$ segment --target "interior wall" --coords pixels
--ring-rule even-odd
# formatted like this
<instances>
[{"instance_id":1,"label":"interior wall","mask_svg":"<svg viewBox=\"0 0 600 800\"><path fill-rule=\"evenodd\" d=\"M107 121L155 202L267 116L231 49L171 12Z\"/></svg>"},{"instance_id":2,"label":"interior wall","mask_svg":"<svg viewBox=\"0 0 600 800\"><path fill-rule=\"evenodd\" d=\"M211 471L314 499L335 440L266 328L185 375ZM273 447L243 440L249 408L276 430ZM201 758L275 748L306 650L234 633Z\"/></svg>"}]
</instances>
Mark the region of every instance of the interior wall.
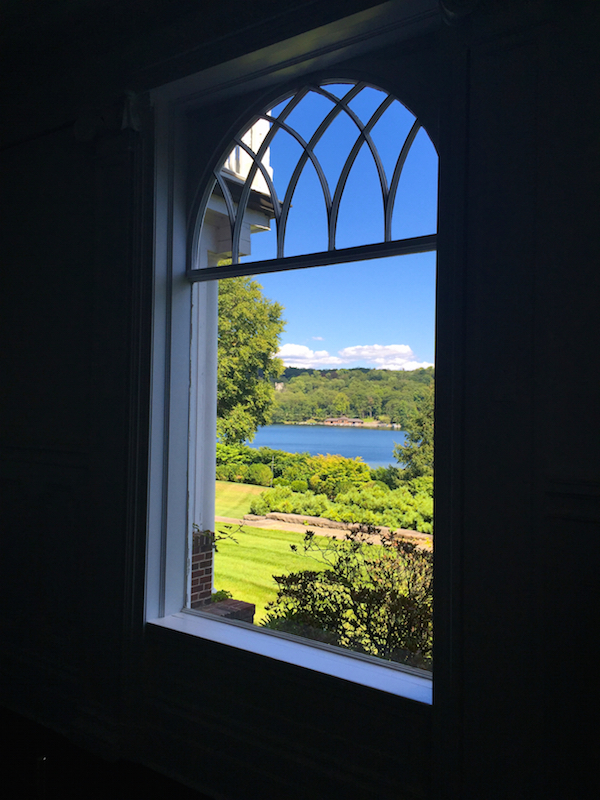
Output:
<instances>
[{"instance_id":1,"label":"interior wall","mask_svg":"<svg viewBox=\"0 0 600 800\"><path fill-rule=\"evenodd\" d=\"M144 526L149 369L152 184L151 108L123 126L126 89L154 86L311 28L312 13L334 19L364 4L296 4L269 24L270 6L254 28L243 14L238 25L201 19L190 3L146 4L155 14L137 25L106 2L79 28L64 2L52 28L23 20L15 41L39 44L37 59L16 45L4 50L12 78L3 89L2 209L2 404L0 438L2 457L2 683L0 703L106 753L139 760L219 797L312 796L483 798L595 797L598 693L594 657L598 626L599 500L598 383L598 118L595 106L600 18L594 3L499 3L483 0L461 19L456 13L431 36L399 44L409 77L383 49L377 56L391 92L434 83L425 66L434 54L440 90L429 114L439 133L441 165L440 261L437 369L440 539L436 543L436 665L433 715L418 706L206 643L174 644L161 633L135 637L145 553L135 547Z\"/></svg>"}]
</instances>

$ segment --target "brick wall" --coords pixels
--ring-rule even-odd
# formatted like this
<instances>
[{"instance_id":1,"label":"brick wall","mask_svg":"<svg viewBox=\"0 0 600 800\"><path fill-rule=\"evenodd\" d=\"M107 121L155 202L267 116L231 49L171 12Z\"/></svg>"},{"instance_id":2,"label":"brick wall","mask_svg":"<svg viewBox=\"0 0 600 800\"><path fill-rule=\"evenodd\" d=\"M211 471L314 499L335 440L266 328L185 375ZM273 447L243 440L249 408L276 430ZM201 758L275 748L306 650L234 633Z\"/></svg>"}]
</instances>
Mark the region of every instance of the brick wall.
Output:
<instances>
[{"instance_id":1,"label":"brick wall","mask_svg":"<svg viewBox=\"0 0 600 800\"><path fill-rule=\"evenodd\" d=\"M191 577L191 593L190 602L191 608L199 608L210 602L212 590L213 556L213 536L209 533L198 532L193 534Z\"/></svg>"},{"instance_id":2,"label":"brick wall","mask_svg":"<svg viewBox=\"0 0 600 800\"><path fill-rule=\"evenodd\" d=\"M195 532L193 535L191 577L191 590L190 605L192 609L200 609L217 617L236 620L252 624L255 612L255 605L244 601L229 599L216 603L211 603L213 575L213 564L214 538L212 533Z\"/></svg>"}]
</instances>

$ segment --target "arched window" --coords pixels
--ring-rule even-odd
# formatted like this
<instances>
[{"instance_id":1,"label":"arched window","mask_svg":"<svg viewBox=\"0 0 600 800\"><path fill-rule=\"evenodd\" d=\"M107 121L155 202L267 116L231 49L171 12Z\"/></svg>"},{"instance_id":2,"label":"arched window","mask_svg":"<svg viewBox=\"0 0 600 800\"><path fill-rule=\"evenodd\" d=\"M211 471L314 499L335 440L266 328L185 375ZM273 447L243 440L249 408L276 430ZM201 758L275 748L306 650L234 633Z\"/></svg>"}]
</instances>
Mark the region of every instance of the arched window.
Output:
<instances>
[{"instance_id":1,"label":"arched window","mask_svg":"<svg viewBox=\"0 0 600 800\"><path fill-rule=\"evenodd\" d=\"M229 101L226 94L205 102L188 93L187 86L173 86L157 94L157 202L153 404L150 483L148 614L157 624L191 632L197 636L431 703L431 679L396 665L347 651L348 655L256 626L222 623L202 610L211 593L211 538L198 534L215 528L215 494L219 280L276 273L273 280L297 277L310 283L309 298L331 299L317 287L318 276L338 271L337 287L343 287L365 302L360 286L367 281L406 307L409 300L398 278L427 261L434 295L435 259L427 258L436 248L438 167L436 149L416 116L392 95L372 83L335 76L282 87L282 81L272 81L249 96L246 116L240 91ZM376 278L375 259L391 268L383 280Z\"/></svg>"},{"instance_id":2,"label":"arched window","mask_svg":"<svg viewBox=\"0 0 600 800\"><path fill-rule=\"evenodd\" d=\"M211 181L199 194L201 200L193 232L189 276L191 281L204 281L228 276L261 273L435 250L437 161L432 143L416 117L392 95L365 83L335 81L304 86L275 100L248 121L247 125L229 142L215 165ZM303 205L309 186L311 236L298 236L300 214L308 215ZM270 237L261 236L259 255L253 257L250 236L259 232L270 232ZM419 176L415 171L424 152L428 151L429 175ZM422 205L423 194L430 194L426 214L415 214L413 204ZM273 154L280 153L283 166L273 165ZM369 196L364 196L365 180L369 185Z\"/></svg>"},{"instance_id":3,"label":"arched window","mask_svg":"<svg viewBox=\"0 0 600 800\"><path fill-rule=\"evenodd\" d=\"M358 262L388 257L420 254L435 250L437 213L437 153L418 119L392 95L368 83L338 80L305 85L277 97L248 119L237 135L225 143L214 163L211 177L197 192L198 201L192 219L187 276L193 286L190 452L188 499L188 520L193 528L188 603L194 609L211 612L211 541L197 532L214 529L214 471L217 376L217 311L218 281L227 278L343 264L346 270ZM245 619L243 610L236 606L234 619Z\"/></svg>"}]
</instances>

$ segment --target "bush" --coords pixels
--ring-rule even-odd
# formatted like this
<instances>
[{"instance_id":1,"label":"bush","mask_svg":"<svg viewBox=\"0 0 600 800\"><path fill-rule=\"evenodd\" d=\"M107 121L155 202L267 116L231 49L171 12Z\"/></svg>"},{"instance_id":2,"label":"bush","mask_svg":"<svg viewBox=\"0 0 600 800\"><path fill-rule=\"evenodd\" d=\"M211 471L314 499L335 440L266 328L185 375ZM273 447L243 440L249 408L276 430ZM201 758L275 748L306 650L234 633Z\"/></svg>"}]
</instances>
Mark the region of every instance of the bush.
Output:
<instances>
[{"instance_id":1,"label":"bush","mask_svg":"<svg viewBox=\"0 0 600 800\"><path fill-rule=\"evenodd\" d=\"M252 500L250 510L251 514L262 515L272 511L278 511L284 513L292 513L313 516L327 516L327 511L331 505L325 495L316 495L311 492L301 493L292 491L290 487L278 486L264 492L258 497Z\"/></svg>"},{"instance_id":2,"label":"bush","mask_svg":"<svg viewBox=\"0 0 600 800\"><path fill-rule=\"evenodd\" d=\"M420 476L407 481L406 485L414 495L422 493L428 495L429 497L433 497L434 489L433 480L433 476Z\"/></svg>"},{"instance_id":3,"label":"bush","mask_svg":"<svg viewBox=\"0 0 600 800\"><path fill-rule=\"evenodd\" d=\"M365 526L361 531L349 534L344 540L315 538L313 532L307 532L303 546L304 552L313 556L325 569L309 570L273 577L278 585L277 599L267 605L267 615L263 626L326 642L385 659L430 669L432 658L432 553L407 542L386 537L381 545L370 544L372 530Z\"/></svg>"},{"instance_id":4,"label":"bush","mask_svg":"<svg viewBox=\"0 0 600 800\"><path fill-rule=\"evenodd\" d=\"M211 595L211 603L215 603L223 601L228 599L232 599L233 597L232 593L227 590L218 590Z\"/></svg>"},{"instance_id":5,"label":"bush","mask_svg":"<svg viewBox=\"0 0 600 800\"><path fill-rule=\"evenodd\" d=\"M356 489L338 495L334 503L323 494L316 494L310 491L304 492L294 492L291 486L277 486L264 492L252 501L250 509L251 513L261 515L274 511L324 517L349 524L354 522L367 525L385 526L392 529L403 528L430 534L433 533L433 499L428 493L412 494L408 485L392 491L388 487L375 484Z\"/></svg>"},{"instance_id":6,"label":"bush","mask_svg":"<svg viewBox=\"0 0 600 800\"><path fill-rule=\"evenodd\" d=\"M223 481L233 481L235 473L235 468L231 465L218 465L216 468L216 480Z\"/></svg>"},{"instance_id":7,"label":"bush","mask_svg":"<svg viewBox=\"0 0 600 800\"><path fill-rule=\"evenodd\" d=\"M307 481L303 480L295 480L291 482L290 487L292 491L297 492L304 493L308 491L308 485Z\"/></svg>"},{"instance_id":8,"label":"bush","mask_svg":"<svg viewBox=\"0 0 600 800\"><path fill-rule=\"evenodd\" d=\"M394 489L398 487L402 480L402 469L391 465L387 467L379 467L370 471L370 477L373 481L385 483L390 489Z\"/></svg>"},{"instance_id":9,"label":"bush","mask_svg":"<svg viewBox=\"0 0 600 800\"><path fill-rule=\"evenodd\" d=\"M270 486L273 479L273 474L271 468L265 464L259 463L249 465L246 476L246 482L249 483L261 486Z\"/></svg>"},{"instance_id":10,"label":"bush","mask_svg":"<svg viewBox=\"0 0 600 800\"><path fill-rule=\"evenodd\" d=\"M410 529L429 534L433 532L433 476L421 476L406 480L401 469L393 467L370 470L362 461L338 456L309 456L305 454L291 454L266 448L253 449L242 445L219 445L218 452L220 458L232 458L231 462L217 466L217 479L274 487L251 502L251 513L263 516L271 511L327 517L336 521Z\"/></svg>"},{"instance_id":11,"label":"bush","mask_svg":"<svg viewBox=\"0 0 600 800\"><path fill-rule=\"evenodd\" d=\"M380 480L375 480L374 479L373 484L374 489L375 487L380 489L386 492L390 492L390 486L386 483Z\"/></svg>"},{"instance_id":12,"label":"bush","mask_svg":"<svg viewBox=\"0 0 600 800\"><path fill-rule=\"evenodd\" d=\"M216 461L217 465L225 464L244 463L250 463L252 459L252 449L245 445L241 444L226 444L222 442L217 442L216 447Z\"/></svg>"},{"instance_id":13,"label":"bush","mask_svg":"<svg viewBox=\"0 0 600 800\"><path fill-rule=\"evenodd\" d=\"M244 483L248 482L247 479L249 467L245 464L240 463L231 465L231 478L230 478L233 482Z\"/></svg>"},{"instance_id":14,"label":"bush","mask_svg":"<svg viewBox=\"0 0 600 800\"><path fill-rule=\"evenodd\" d=\"M338 455L317 455L310 459L311 474L308 482L311 489L316 493L323 493L330 499L334 499L339 493L364 484L370 481L370 468L360 459L345 458Z\"/></svg>"}]
</instances>

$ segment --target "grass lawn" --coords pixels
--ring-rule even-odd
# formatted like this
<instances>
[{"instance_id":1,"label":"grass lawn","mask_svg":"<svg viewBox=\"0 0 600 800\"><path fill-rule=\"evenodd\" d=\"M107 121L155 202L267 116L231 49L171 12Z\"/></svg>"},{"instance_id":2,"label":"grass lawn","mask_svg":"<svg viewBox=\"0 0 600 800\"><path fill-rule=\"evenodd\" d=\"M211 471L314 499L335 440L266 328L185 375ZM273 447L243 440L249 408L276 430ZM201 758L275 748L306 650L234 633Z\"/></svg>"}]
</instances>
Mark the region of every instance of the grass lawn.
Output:
<instances>
[{"instance_id":1,"label":"grass lawn","mask_svg":"<svg viewBox=\"0 0 600 800\"><path fill-rule=\"evenodd\" d=\"M216 481L216 516L230 517L238 519L242 519L244 515L250 513L250 504L253 498L265 491L265 487L238 483L220 481Z\"/></svg>"},{"instance_id":2,"label":"grass lawn","mask_svg":"<svg viewBox=\"0 0 600 800\"><path fill-rule=\"evenodd\" d=\"M218 550L215 554L215 571L214 584L216 590L229 590L235 599L256 603L255 623L259 623L265 615L265 604L276 597L276 583L271 576L307 569L319 569L321 563L300 552L291 552L290 544L302 545L303 533L297 533L246 527L233 531L237 543L229 540L223 540L218 543ZM217 529L222 532L226 527L218 523Z\"/></svg>"}]
</instances>

